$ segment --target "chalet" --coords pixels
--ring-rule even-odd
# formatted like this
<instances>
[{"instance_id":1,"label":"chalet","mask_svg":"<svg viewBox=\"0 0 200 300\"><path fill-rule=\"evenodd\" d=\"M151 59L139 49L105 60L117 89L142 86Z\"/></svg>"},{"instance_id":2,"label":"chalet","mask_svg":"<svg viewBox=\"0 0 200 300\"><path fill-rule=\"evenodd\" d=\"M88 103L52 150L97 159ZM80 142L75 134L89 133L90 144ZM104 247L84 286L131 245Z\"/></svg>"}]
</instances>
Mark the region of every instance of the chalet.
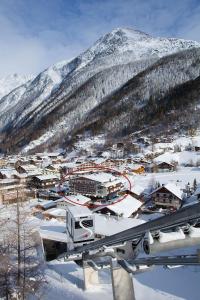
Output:
<instances>
[{"instance_id":1,"label":"chalet","mask_svg":"<svg viewBox=\"0 0 200 300\"><path fill-rule=\"evenodd\" d=\"M51 164L45 167L45 169L46 173L50 174L59 175L61 170L61 164Z\"/></svg>"},{"instance_id":2,"label":"chalet","mask_svg":"<svg viewBox=\"0 0 200 300\"><path fill-rule=\"evenodd\" d=\"M0 179L10 179L15 177L13 176L18 174L18 172L13 168L7 168L5 169L0 169Z\"/></svg>"},{"instance_id":3,"label":"chalet","mask_svg":"<svg viewBox=\"0 0 200 300\"><path fill-rule=\"evenodd\" d=\"M163 185L155 190L150 194L153 204L154 204L158 207L172 209L179 209L182 203L182 200L184 195L180 188L174 184L173 183L169 183L165 185Z\"/></svg>"},{"instance_id":4,"label":"chalet","mask_svg":"<svg viewBox=\"0 0 200 300\"><path fill-rule=\"evenodd\" d=\"M123 159L110 159L112 158L104 160L99 164L104 167L111 168L111 169L113 168L122 166L126 161Z\"/></svg>"},{"instance_id":5,"label":"chalet","mask_svg":"<svg viewBox=\"0 0 200 300\"><path fill-rule=\"evenodd\" d=\"M59 180L57 176L53 175L43 175L39 176L33 176L30 183L31 186L38 189L48 189L55 186L55 185L59 183Z\"/></svg>"},{"instance_id":6,"label":"chalet","mask_svg":"<svg viewBox=\"0 0 200 300\"><path fill-rule=\"evenodd\" d=\"M28 164L26 165L20 165L16 166L16 168L17 172L21 174L22 173L33 173L38 172L36 173L41 173L42 171L38 169L35 165Z\"/></svg>"},{"instance_id":7,"label":"chalet","mask_svg":"<svg viewBox=\"0 0 200 300\"><path fill-rule=\"evenodd\" d=\"M20 197L20 199L24 198L24 192L25 192L24 188L25 188L24 184L22 184L20 180L12 179L4 179L0 180L0 206L1 204L5 205L9 204L14 203L17 201L18 197Z\"/></svg>"},{"instance_id":8,"label":"chalet","mask_svg":"<svg viewBox=\"0 0 200 300\"><path fill-rule=\"evenodd\" d=\"M42 160L47 158L52 159L58 159L62 158L62 154L59 152L53 152L51 153L36 153L36 155L37 159Z\"/></svg>"},{"instance_id":9,"label":"chalet","mask_svg":"<svg viewBox=\"0 0 200 300\"><path fill-rule=\"evenodd\" d=\"M61 173L65 175L73 172L77 169L77 166L75 162L70 162L66 163L60 164L60 167Z\"/></svg>"},{"instance_id":10,"label":"chalet","mask_svg":"<svg viewBox=\"0 0 200 300\"><path fill-rule=\"evenodd\" d=\"M106 206L103 206L99 208L95 209L95 212L102 213L100 214L105 214L115 216L120 216L126 218L128 218L137 213L138 209L141 207L142 203L142 202L136 199L130 195L128 194L124 199L119 201L119 202L112 203Z\"/></svg>"},{"instance_id":11,"label":"chalet","mask_svg":"<svg viewBox=\"0 0 200 300\"><path fill-rule=\"evenodd\" d=\"M164 162L155 162L151 164L147 165L146 169L148 173L149 172L153 172L151 173L156 172L166 172L175 171L176 167L176 165L171 163L166 162L162 161Z\"/></svg>"},{"instance_id":12,"label":"chalet","mask_svg":"<svg viewBox=\"0 0 200 300\"><path fill-rule=\"evenodd\" d=\"M174 171L176 167L174 164L166 162L159 162L156 164L158 172L161 172Z\"/></svg>"},{"instance_id":13,"label":"chalet","mask_svg":"<svg viewBox=\"0 0 200 300\"><path fill-rule=\"evenodd\" d=\"M99 197L103 198L106 197L110 197L114 195L118 192L120 191L123 186L121 180L110 174L101 172L103 173L84 174L83 176L78 176L74 178L70 178L69 180L69 184L70 192L74 194L79 193L77 194L82 194L88 196Z\"/></svg>"}]
</instances>

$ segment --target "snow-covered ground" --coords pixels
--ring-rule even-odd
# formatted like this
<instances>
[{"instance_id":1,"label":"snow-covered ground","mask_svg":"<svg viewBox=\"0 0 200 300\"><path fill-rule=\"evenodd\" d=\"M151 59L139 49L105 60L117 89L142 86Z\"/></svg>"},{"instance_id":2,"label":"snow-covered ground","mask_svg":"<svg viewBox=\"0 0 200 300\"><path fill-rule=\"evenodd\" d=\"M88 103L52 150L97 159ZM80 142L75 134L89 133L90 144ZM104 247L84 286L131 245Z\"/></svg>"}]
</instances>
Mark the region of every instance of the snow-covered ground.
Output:
<instances>
[{"instance_id":1,"label":"snow-covered ground","mask_svg":"<svg viewBox=\"0 0 200 300\"><path fill-rule=\"evenodd\" d=\"M192 185L195 178L196 178L197 182L200 182L200 168L194 167L181 167L175 172L154 173L149 173L142 175L136 175L134 178L134 184L135 186L139 185L145 187L143 188L147 188L154 182L160 182L160 184L165 184L170 182L176 184L182 188L185 188L185 186L189 181L190 185Z\"/></svg>"},{"instance_id":2,"label":"snow-covered ground","mask_svg":"<svg viewBox=\"0 0 200 300\"><path fill-rule=\"evenodd\" d=\"M160 267L155 267L153 270L143 273L135 275L133 279L134 283L136 298L138 300L169 300L178 300L182 299L189 300L198 300L200 292L199 277L200 279L200 267L185 267L169 269L165 269ZM103 298L107 300L113 299L112 291L111 279L109 271L104 271L100 272L100 284L86 291L83 291L83 272L81 268L73 262L64 262L60 260L54 260L54 261L46 263L45 270L45 274L46 282L41 289L42 300L52 300L56 299L63 300L65 299L70 300L93 300L91 299L99 300ZM38 219L35 217L29 216L29 223L44 234L50 232L56 236L62 234L65 229L65 223L54 220L47 221ZM138 176L138 180L143 180L140 184L148 184L151 174L144 176ZM168 181L169 177L175 175L174 173L168 173L166 174L156 174L156 176L167 176L166 180ZM191 168L184 168L182 171L185 177L188 171L193 172ZM1 213L7 213L7 217L9 217L9 209L7 208L1 211ZM35 300L37 299L31 296L30 300ZM33 205L32 202L27 205ZM189 178L185 178L186 182Z\"/></svg>"},{"instance_id":3,"label":"snow-covered ground","mask_svg":"<svg viewBox=\"0 0 200 300\"><path fill-rule=\"evenodd\" d=\"M94 299L99 300L103 299L108 300L113 299L112 292L111 278L109 272L101 272L100 277L100 284L92 287L92 288L86 291L82 291L83 283L83 270L73 262L61 263L63 262L54 261L47 264L46 275L48 283L43 296L43 300L52 300L56 299L63 300L67 299L68 300L90 300ZM181 273L173 270L165 270L161 268L156 270L138 275L133 278L136 297L137 300L173 300L187 299L190 300L196 300L199 298L186 298L181 291L182 286L181 280L177 281L177 285L174 283L171 288L169 282L167 285L167 290L164 286L164 279L172 280L176 283L176 276ZM197 294L200 290L197 281L198 273L194 273L194 278L197 285ZM153 277L149 282L146 278L151 277L153 273ZM186 273L185 273L185 279L191 275ZM161 289L158 285L161 280ZM175 285L179 290L175 290Z\"/></svg>"}]
</instances>

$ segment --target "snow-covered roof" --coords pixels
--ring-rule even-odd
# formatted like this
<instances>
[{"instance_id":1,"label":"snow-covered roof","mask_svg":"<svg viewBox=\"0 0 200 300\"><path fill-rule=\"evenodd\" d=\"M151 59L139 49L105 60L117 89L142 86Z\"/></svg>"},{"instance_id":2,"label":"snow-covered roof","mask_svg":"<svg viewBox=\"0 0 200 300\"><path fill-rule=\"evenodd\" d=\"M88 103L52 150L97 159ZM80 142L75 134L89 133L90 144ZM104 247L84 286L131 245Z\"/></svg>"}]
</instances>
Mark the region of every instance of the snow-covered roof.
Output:
<instances>
[{"instance_id":1,"label":"snow-covered roof","mask_svg":"<svg viewBox=\"0 0 200 300\"><path fill-rule=\"evenodd\" d=\"M111 174L103 172L100 173L96 173L84 175L82 177L95 181L103 183L106 183L115 181L119 181L120 180Z\"/></svg>"},{"instance_id":2,"label":"snow-covered roof","mask_svg":"<svg viewBox=\"0 0 200 300\"><path fill-rule=\"evenodd\" d=\"M38 175L40 176L34 176L37 178L42 181L45 180L58 179L58 177L54 175L50 175L52 174L48 175L40 175L42 176Z\"/></svg>"},{"instance_id":3,"label":"snow-covered roof","mask_svg":"<svg viewBox=\"0 0 200 300\"><path fill-rule=\"evenodd\" d=\"M56 217L65 217L66 215L66 210L61 208L50 208L52 209L48 209L45 213L44 211L44 214L48 214Z\"/></svg>"},{"instance_id":4,"label":"snow-covered roof","mask_svg":"<svg viewBox=\"0 0 200 300\"><path fill-rule=\"evenodd\" d=\"M20 182L16 179L9 179L5 178L7 179L0 179L0 184L3 184L1 185L5 184L9 184L10 182L10 184L14 183L18 183Z\"/></svg>"},{"instance_id":5,"label":"snow-covered roof","mask_svg":"<svg viewBox=\"0 0 200 300\"><path fill-rule=\"evenodd\" d=\"M22 168L27 171L36 170L38 170L37 166L29 164L30 165L21 165Z\"/></svg>"},{"instance_id":6,"label":"snow-covered roof","mask_svg":"<svg viewBox=\"0 0 200 300\"><path fill-rule=\"evenodd\" d=\"M106 207L110 210L114 212L115 214L120 215L121 215L122 213L123 217L127 218L131 216L134 212L136 212L141 205L142 205L141 201L140 201L136 199L130 195L127 195L127 197L120 201L116 203L105 206L100 208L99 210Z\"/></svg>"},{"instance_id":7,"label":"snow-covered roof","mask_svg":"<svg viewBox=\"0 0 200 300\"><path fill-rule=\"evenodd\" d=\"M8 178L11 178L12 175L19 175L19 174L15 169L11 168L9 169L0 169L0 173Z\"/></svg>"},{"instance_id":8,"label":"snow-covered roof","mask_svg":"<svg viewBox=\"0 0 200 300\"><path fill-rule=\"evenodd\" d=\"M41 238L46 239L58 241L63 242L67 242L67 237L65 224L62 223L62 226L57 220L51 221L53 220L47 222L49 223L44 223L49 225L41 226L41 227L39 230L39 231Z\"/></svg>"},{"instance_id":9,"label":"snow-covered roof","mask_svg":"<svg viewBox=\"0 0 200 300\"><path fill-rule=\"evenodd\" d=\"M164 187L170 192L180 199L184 198L183 197L183 193L179 186L175 185L177 184L172 183L168 183L158 188L151 193L151 194L154 193L159 190L163 187Z\"/></svg>"},{"instance_id":10,"label":"snow-covered roof","mask_svg":"<svg viewBox=\"0 0 200 300\"><path fill-rule=\"evenodd\" d=\"M69 206L68 209L74 217L82 217L91 216L92 214L91 209L90 211L87 207L81 206Z\"/></svg>"},{"instance_id":11,"label":"snow-covered roof","mask_svg":"<svg viewBox=\"0 0 200 300\"><path fill-rule=\"evenodd\" d=\"M43 157L54 157L52 156L56 157L61 155L61 153L59 152L46 153L48 152L44 153L36 153L36 156Z\"/></svg>"},{"instance_id":12,"label":"snow-covered roof","mask_svg":"<svg viewBox=\"0 0 200 300\"><path fill-rule=\"evenodd\" d=\"M172 163L162 160L164 161L157 161L157 166L158 166L164 163L169 165L173 167L174 165Z\"/></svg>"},{"instance_id":13,"label":"snow-covered roof","mask_svg":"<svg viewBox=\"0 0 200 300\"><path fill-rule=\"evenodd\" d=\"M76 194L78 195L69 195L65 197L62 198L62 201L65 201L70 203L73 204L73 203L72 202L75 202L78 204L82 204L82 205L92 200L90 198L85 196L81 194ZM71 201L72 201L71 203L70 201Z\"/></svg>"},{"instance_id":14,"label":"snow-covered roof","mask_svg":"<svg viewBox=\"0 0 200 300\"><path fill-rule=\"evenodd\" d=\"M77 166L78 165L74 162L68 162L64 163L61 163L60 166L62 168L76 168Z\"/></svg>"},{"instance_id":15,"label":"snow-covered roof","mask_svg":"<svg viewBox=\"0 0 200 300\"><path fill-rule=\"evenodd\" d=\"M131 191L136 195L140 196L144 190L144 187L143 187L139 185L133 185Z\"/></svg>"},{"instance_id":16,"label":"snow-covered roof","mask_svg":"<svg viewBox=\"0 0 200 300\"><path fill-rule=\"evenodd\" d=\"M94 213L95 219L95 233L98 234L106 236L109 236L122 231L139 225L144 223L145 221L133 218L118 218L110 216L107 216L96 213Z\"/></svg>"},{"instance_id":17,"label":"snow-covered roof","mask_svg":"<svg viewBox=\"0 0 200 300\"><path fill-rule=\"evenodd\" d=\"M96 158L92 161L96 164L100 164L106 161L106 159L104 158L98 157L100 158Z\"/></svg>"},{"instance_id":18,"label":"snow-covered roof","mask_svg":"<svg viewBox=\"0 0 200 300\"><path fill-rule=\"evenodd\" d=\"M173 161L175 161L179 163L180 164L186 164L191 162L192 161L194 163L198 162L199 158L199 154L197 152L191 151L184 151L180 152L175 152L177 153L171 152L166 152L163 154L159 156L154 159L155 162L164 162L169 163Z\"/></svg>"},{"instance_id":19,"label":"snow-covered roof","mask_svg":"<svg viewBox=\"0 0 200 300\"><path fill-rule=\"evenodd\" d=\"M52 208L50 207L55 207L56 205L56 203L54 201L50 200L43 200L35 204L35 206L40 206L44 208L45 209Z\"/></svg>"}]
</instances>

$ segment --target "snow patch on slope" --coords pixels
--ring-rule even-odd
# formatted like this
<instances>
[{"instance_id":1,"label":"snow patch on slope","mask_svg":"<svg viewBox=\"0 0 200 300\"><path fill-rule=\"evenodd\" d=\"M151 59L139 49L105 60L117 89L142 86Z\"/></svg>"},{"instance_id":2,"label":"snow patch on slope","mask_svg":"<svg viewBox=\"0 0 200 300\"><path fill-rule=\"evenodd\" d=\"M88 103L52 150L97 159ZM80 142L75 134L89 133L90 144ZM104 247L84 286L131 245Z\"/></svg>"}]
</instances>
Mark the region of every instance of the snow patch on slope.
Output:
<instances>
[{"instance_id":1,"label":"snow patch on slope","mask_svg":"<svg viewBox=\"0 0 200 300\"><path fill-rule=\"evenodd\" d=\"M25 76L17 74L12 74L5 77L1 78L0 79L0 99L11 92L13 90L22 85L33 78L33 76L29 75Z\"/></svg>"}]
</instances>

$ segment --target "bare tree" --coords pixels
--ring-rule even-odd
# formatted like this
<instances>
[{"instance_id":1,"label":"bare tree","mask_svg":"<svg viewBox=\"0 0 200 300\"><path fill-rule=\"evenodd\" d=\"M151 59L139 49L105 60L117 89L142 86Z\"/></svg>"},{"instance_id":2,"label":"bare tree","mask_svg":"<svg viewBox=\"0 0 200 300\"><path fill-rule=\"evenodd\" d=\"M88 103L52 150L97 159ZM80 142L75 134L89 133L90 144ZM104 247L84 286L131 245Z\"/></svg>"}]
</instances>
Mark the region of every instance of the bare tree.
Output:
<instances>
[{"instance_id":1,"label":"bare tree","mask_svg":"<svg viewBox=\"0 0 200 300\"><path fill-rule=\"evenodd\" d=\"M19 196L18 192L17 202L10 210L10 215L4 223L4 229L0 239L0 263L1 261L0 270L0 288L1 286L0 297L7 299L26 299L28 294L38 294L40 286L44 279L43 270L43 261L38 253L40 245L36 237L36 233L28 218L29 212L23 198L24 195Z\"/></svg>"}]
</instances>

